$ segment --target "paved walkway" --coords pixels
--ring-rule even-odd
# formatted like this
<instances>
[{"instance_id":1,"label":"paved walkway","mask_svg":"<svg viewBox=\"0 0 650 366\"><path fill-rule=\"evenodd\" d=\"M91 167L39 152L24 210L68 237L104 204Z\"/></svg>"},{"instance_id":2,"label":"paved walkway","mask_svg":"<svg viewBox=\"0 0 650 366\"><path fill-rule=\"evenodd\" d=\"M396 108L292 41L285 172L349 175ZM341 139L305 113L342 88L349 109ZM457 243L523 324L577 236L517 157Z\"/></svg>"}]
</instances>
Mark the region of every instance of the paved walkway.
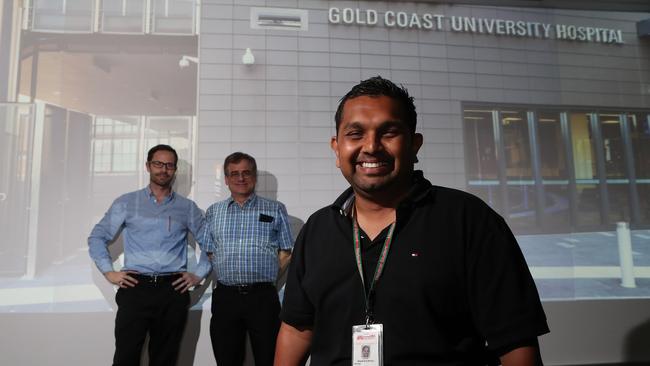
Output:
<instances>
[{"instance_id":1,"label":"paved walkway","mask_svg":"<svg viewBox=\"0 0 650 366\"><path fill-rule=\"evenodd\" d=\"M636 230L631 233L636 288L628 288L621 286L621 276L618 247L616 232L600 232L518 236L517 238L536 282L541 296L543 300L568 299L650 297L650 230Z\"/></svg>"}]
</instances>

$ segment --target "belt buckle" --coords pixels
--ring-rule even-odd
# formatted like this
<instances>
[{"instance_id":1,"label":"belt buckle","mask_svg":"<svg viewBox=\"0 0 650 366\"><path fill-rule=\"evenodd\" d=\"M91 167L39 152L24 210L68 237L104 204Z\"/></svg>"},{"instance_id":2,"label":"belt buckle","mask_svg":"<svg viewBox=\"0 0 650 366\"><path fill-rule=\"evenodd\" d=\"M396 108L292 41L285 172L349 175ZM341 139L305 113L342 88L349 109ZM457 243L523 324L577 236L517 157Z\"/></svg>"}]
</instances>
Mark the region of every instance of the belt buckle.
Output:
<instances>
[{"instance_id":1,"label":"belt buckle","mask_svg":"<svg viewBox=\"0 0 650 366\"><path fill-rule=\"evenodd\" d=\"M155 273L145 277L147 277L147 283L157 286L160 280L159 277L160 277L159 274Z\"/></svg>"},{"instance_id":2,"label":"belt buckle","mask_svg":"<svg viewBox=\"0 0 650 366\"><path fill-rule=\"evenodd\" d=\"M237 285L238 292L239 294L244 295L248 294L249 289L247 288L250 286L246 285L239 285L238 287Z\"/></svg>"}]
</instances>

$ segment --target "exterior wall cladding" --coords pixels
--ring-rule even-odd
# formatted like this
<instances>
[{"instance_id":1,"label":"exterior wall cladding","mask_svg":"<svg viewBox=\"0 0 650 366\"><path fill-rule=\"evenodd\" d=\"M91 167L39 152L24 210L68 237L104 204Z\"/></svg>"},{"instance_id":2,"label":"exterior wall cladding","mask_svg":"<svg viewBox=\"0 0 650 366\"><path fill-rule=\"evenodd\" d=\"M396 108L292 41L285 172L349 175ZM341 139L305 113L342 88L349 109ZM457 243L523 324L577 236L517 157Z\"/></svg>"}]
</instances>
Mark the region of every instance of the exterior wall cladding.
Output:
<instances>
[{"instance_id":1,"label":"exterior wall cladding","mask_svg":"<svg viewBox=\"0 0 650 366\"><path fill-rule=\"evenodd\" d=\"M202 207L228 196L221 172L222 160L232 151L243 151L256 156L260 173L257 193L284 201L291 216L304 220L315 210L332 202L347 185L335 165L328 141L335 132L333 116L341 96L362 79L380 74L406 86L416 99L418 127L425 140L417 166L435 184L465 189L463 133L461 102L517 103L554 106L605 106L617 108L650 108L650 42L636 35L636 22L649 17L648 13L631 13L492 7L400 2L278 1L233 1L203 0L201 13L199 85L197 199ZM328 24L329 7L375 9L381 18L386 10L459 16L503 19L621 29L625 44L614 44L453 32L449 30L427 30L387 28L380 22L375 26ZM258 30L250 27L250 7L283 7L309 10L309 29L305 31ZM256 63L246 67L241 60L246 48L252 48Z\"/></svg>"}]
</instances>

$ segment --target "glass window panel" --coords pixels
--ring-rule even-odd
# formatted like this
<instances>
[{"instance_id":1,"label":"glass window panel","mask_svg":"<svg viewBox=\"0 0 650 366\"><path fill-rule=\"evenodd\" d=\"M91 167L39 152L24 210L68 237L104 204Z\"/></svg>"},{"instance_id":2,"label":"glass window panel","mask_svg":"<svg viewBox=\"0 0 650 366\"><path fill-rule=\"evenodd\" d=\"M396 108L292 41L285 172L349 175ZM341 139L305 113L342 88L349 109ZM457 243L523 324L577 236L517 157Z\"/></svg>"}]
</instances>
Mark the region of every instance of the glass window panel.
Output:
<instances>
[{"instance_id":1,"label":"glass window panel","mask_svg":"<svg viewBox=\"0 0 650 366\"><path fill-rule=\"evenodd\" d=\"M464 111L464 122L465 146L466 152L465 156L467 183L468 191L480 197L491 206L496 207L500 206L500 191L498 177L498 169L496 159L496 150L495 146L492 114L492 110L484 108L472 106L467 106Z\"/></svg>"},{"instance_id":2,"label":"glass window panel","mask_svg":"<svg viewBox=\"0 0 650 366\"><path fill-rule=\"evenodd\" d=\"M506 164L506 173L508 180L532 179L532 175L530 147L527 117L525 111L516 111L509 110L500 112L501 125L504 144L504 149Z\"/></svg>"},{"instance_id":3,"label":"glass window panel","mask_svg":"<svg viewBox=\"0 0 650 366\"><path fill-rule=\"evenodd\" d=\"M508 187L509 221L514 230L530 229L536 226L536 211L535 186L532 177L532 169L530 144L528 124L526 110L501 110L499 114L503 140L507 183Z\"/></svg>"},{"instance_id":4,"label":"glass window panel","mask_svg":"<svg viewBox=\"0 0 650 366\"><path fill-rule=\"evenodd\" d=\"M173 34L194 34L194 28L195 0L154 0L153 5L154 9L153 14L153 28L152 33Z\"/></svg>"},{"instance_id":5,"label":"glass window panel","mask_svg":"<svg viewBox=\"0 0 650 366\"><path fill-rule=\"evenodd\" d=\"M138 154L138 142L140 138L139 127L140 117L130 116L124 116L120 117L96 117L94 122L93 161L93 170L97 173L132 173L138 170L138 162L140 158Z\"/></svg>"},{"instance_id":6,"label":"glass window panel","mask_svg":"<svg viewBox=\"0 0 650 366\"><path fill-rule=\"evenodd\" d=\"M498 180L498 170L496 162L496 154L492 116L492 111L476 108L469 107L464 112L465 141L466 153L466 169L467 175L470 180Z\"/></svg>"},{"instance_id":7,"label":"glass window panel","mask_svg":"<svg viewBox=\"0 0 650 366\"><path fill-rule=\"evenodd\" d=\"M635 167L636 179L650 179L650 113L634 113L627 116L633 150Z\"/></svg>"},{"instance_id":8,"label":"glass window panel","mask_svg":"<svg viewBox=\"0 0 650 366\"><path fill-rule=\"evenodd\" d=\"M39 31L70 32L91 32L94 16L93 11L94 1L82 0L34 0L33 5L32 29Z\"/></svg>"},{"instance_id":9,"label":"glass window panel","mask_svg":"<svg viewBox=\"0 0 650 366\"><path fill-rule=\"evenodd\" d=\"M101 26L103 32L112 33L144 33L144 17L146 6L146 0L109 0L102 2L101 17L102 21Z\"/></svg>"},{"instance_id":10,"label":"glass window panel","mask_svg":"<svg viewBox=\"0 0 650 366\"><path fill-rule=\"evenodd\" d=\"M574 162L574 171L576 179L577 199L577 215L576 219L579 226L596 226L600 224L600 197L593 137L591 126L591 117L590 113L574 112L569 114L569 121L571 132L572 146Z\"/></svg>"},{"instance_id":11,"label":"glass window panel","mask_svg":"<svg viewBox=\"0 0 650 366\"><path fill-rule=\"evenodd\" d=\"M537 115L538 140L540 155L540 166L544 190L544 223L547 229L553 231L566 230L570 223L570 199L568 185L568 172L561 127L561 117L559 112L549 111L540 111Z\"/></svg>"},{"instance_id":12,"label":"glass window panel","mask_svg":"<svg viewBox=\"0 0 650 366\"><path fill-rule=\"evenodd\" d=\"M610 223L621 221L630 221L629 184L625 166L625 159L623 145L623 141L621 135L620 114L616 113L600 113L599 118L603 148L602 154L605 162L605 172L607 180L607 185L609 205L608 220Z\"/></svg>"},{"instance_id":13,"label":"glass window panel","mask_svg":"<svg viewBox=\"0 0 650 366\"><path fill-rule=\"evenodd\" d=\"M538 113L537 127L538 125L541 174L544 179L557 180L564 180L568 179L568 173L566 161L566 156L563 148L564 144L562 136L560 117L560 112L548 112L542 111Z\"/></svg>"},{"instance_id":14,"label":"glass window panel","mask_svg":"<svg viewBox=\"0 0 650 366\"><path fill-rule=\"evenodd\" d=\"M620 121L620 115L609 113L599 115L600 124L603 143L603 154L605 162L606 178L627 178L625 167L623 144L621 136Z\"/></svg>"}]
</instances>

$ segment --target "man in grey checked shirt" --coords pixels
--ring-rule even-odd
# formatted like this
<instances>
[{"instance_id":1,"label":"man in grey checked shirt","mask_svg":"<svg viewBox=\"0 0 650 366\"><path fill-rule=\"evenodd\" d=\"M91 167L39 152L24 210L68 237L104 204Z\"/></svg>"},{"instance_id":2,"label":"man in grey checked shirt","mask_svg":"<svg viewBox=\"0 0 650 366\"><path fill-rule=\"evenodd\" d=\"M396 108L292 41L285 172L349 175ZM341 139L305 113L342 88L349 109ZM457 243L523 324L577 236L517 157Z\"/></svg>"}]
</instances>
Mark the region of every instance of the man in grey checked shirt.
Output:
<instances>
[{"instance_id":1,"label":"man in grey checked shirt","mask_svg":"<svg viewBox=\"0 0 650 366\"><path fill-rule=\"evenodd\" d=\"M210 206L206 213L206 222L199 241L211 256L218 283L212 295L212 313L210 332L213 350L218 366L241 366L244 360L246 331L250 337L256 366L273 365L276 338L280 323L279 317L280 305L275 283L279 274L285 269L289 262L293 245L286 209L282 203L257 196L254 192L257 180L257 169L255 159L246 153L235 152L227 157L224 162L225 181L231 193L231 197Z\"/></svg>"}]
</instances>

